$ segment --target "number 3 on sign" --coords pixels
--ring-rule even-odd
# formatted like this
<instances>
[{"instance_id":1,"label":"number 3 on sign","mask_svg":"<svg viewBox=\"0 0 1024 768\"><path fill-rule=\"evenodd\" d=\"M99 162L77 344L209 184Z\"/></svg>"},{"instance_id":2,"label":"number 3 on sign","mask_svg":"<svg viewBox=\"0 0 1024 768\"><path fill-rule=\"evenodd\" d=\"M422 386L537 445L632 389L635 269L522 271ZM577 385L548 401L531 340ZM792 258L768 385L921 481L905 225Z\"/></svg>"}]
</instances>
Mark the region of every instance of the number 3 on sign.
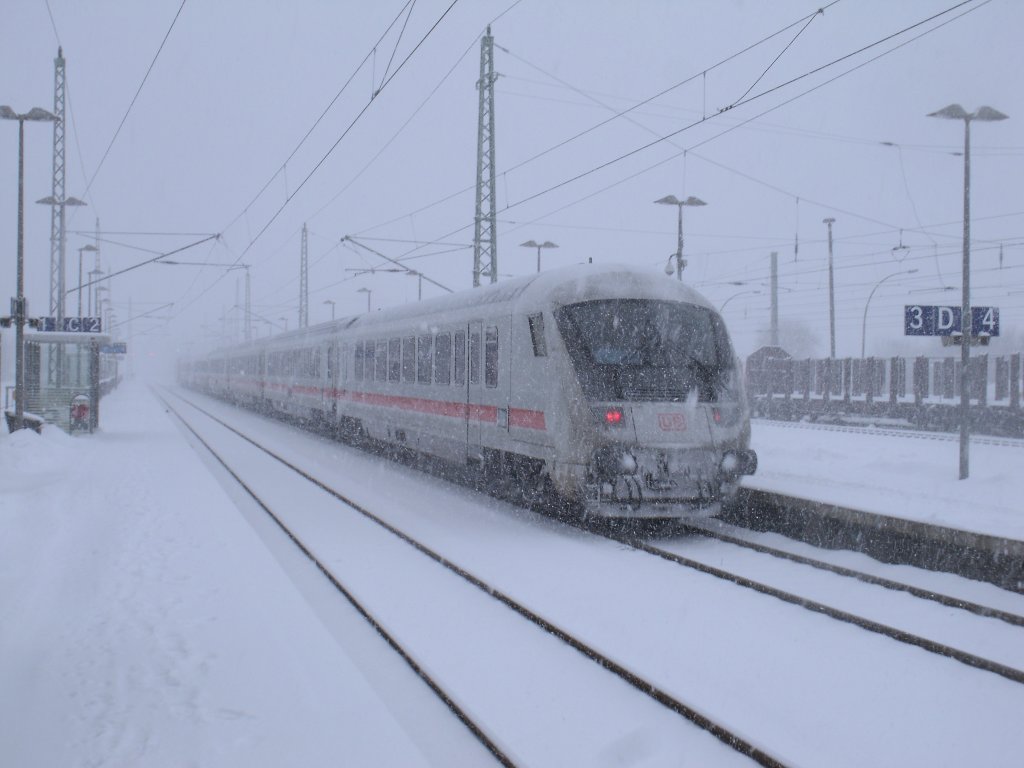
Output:
<instances>
[{"instance_id":1,"label":"number 3 on sign","mask_svg":"<svg viewBox=\"0 0 1024 768\"><path fill-rule=\"evenodd\" d=\"M913 306L909 308L911 316L909 327L914 330L920 330L923 326L923 311L921 306Z\"/></svg>"}]
</instances>

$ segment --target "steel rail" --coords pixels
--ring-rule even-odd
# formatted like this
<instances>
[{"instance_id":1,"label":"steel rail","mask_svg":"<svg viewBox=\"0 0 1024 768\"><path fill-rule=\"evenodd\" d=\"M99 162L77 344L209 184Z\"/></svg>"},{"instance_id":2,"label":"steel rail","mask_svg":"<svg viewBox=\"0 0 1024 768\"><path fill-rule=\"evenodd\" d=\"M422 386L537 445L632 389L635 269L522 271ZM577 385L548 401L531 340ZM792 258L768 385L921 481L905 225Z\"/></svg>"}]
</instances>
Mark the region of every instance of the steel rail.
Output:
<instances>
[{"instance_id":1,"label":"steel rail","mask_svg":"<svg viewBox=\"0 0 1024 768\"><path fill-rule=\"evenodd\" d=\"M922 649L940 656L950 658L972 667L998 675L1014 682L1024 684L1024 671L970 653L906 631L895 628L771 586L660 548L634 536L603 532L597 534L628 547L752 590L800 607Z\"/></svg>"},{"instance_id":2,"label":"steel rail","mask_svg":"<svg viewBox=\"0 0 1024 768\"><path fill-rule=\"evenodd\" d=\"M405 662L495 758L500 764L509 768L515 768L515 764L487 735L454 700L398 642L296 535L283 521L235 471L224 459L193 427L176 408L160 395L155 393L162 403L219 463L239 485L285 534L372 627L380 636Z\"/></svg>"},{"instance_id":3,"label":"steel rail","mask_svg":"<svg viewBox=\"0 0 1024 768\"><path fill-rule=\"evenodd\" d=\"M311 483L420 552L503 604L547 633L557 638L587 658L618 677L635 689L709 733L731 748L767 768L784 768L785 764L778 759L679 699L590 646L567 631L523 605L511 597L382 519L362 506L195 403L175 392L175 396L226 429L265 453Z\"/></svg>"},{"instance_id":4,"label":"steel rail","mask_svg":"<svg viewBox=\"0 0 1024 768\"><path fill-rule=\"evenodd\" d=\"M1015 626L1024 627L1024 616L975 603L964 599L958 598L846 567L779 549L706 528L700 525L688 524L683 528L695 534L718 540L775 557L806 565L821 570L833 573L892 590L905 592L919 598L936 602L945 606L964 610L982 617L998 619Z\"/></svg>"}]
</instances>

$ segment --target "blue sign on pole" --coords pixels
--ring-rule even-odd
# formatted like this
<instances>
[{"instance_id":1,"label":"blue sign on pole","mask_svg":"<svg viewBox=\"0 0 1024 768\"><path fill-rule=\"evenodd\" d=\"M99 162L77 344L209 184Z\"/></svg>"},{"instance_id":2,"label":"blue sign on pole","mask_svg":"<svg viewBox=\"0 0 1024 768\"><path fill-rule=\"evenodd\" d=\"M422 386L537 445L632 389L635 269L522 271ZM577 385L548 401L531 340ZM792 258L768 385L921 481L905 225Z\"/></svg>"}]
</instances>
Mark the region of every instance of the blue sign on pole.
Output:
<instances>
[{"instance_id":1,"label":"blue sign on pole","mask_svg":"<svg viewBox=\"0 0 1024 768\"><path fill-rule=\"evenodd\" d=\"M949 336L962 334L961 316L962 307L918 305L905 305L904 332L906 336ZM974 306L971 310L971 328L972 336L986 335L995 337L999 335L999 308Z\"/></svg>"},{"instance_id":2,"label":"blue sign on pole","mask_svg":"<svg viewBox=\"0 0 1024 768\"><path fill-rule=\"evenodd\" d=\"M106 345L104 345L100 348L100 352L106 354L126 354L127 350L127 346L126 342L114 342Z\"/></svg>"},{"instance_id":3,"label":"blue sign on pole","mask_svg":"<svg viewBox=\"0 0 1024 768\"><path fill-rule=\"evenodd\" d=\"M42 320L41 330L47 332L67 332L98 333L102 333L102 322L100 317L68 317L62 318L62 322L59 325L56 317L43 317Z\"/></svg>"}]
</instances>

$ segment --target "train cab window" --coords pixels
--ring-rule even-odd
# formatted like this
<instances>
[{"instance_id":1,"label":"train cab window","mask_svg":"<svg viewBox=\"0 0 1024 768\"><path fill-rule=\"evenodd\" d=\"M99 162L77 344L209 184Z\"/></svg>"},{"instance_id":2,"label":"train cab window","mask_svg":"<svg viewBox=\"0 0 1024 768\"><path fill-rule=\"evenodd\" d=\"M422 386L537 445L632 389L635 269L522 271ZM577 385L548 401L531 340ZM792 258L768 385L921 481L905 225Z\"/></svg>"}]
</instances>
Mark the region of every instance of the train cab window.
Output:
<instances>
[{"instance_id":1,"label":"train cab window","mask_svg":"<svg viewBox=\"0 0 1024 768\"><path fill-rule=\"evenodd\" d=\"M386 340L376 341L376 354L375 377L377 381L382 382L387 381L387 362L388 344Z\"/></svg>"},{"instance_id":2,"label":"train cab window","mask_svg":"<svg viewBox=\"0 0 1024 768\"><path fill-rule=\"evenodd\" d=\"M434 361L434 382L437 384L448 385L451 383L451 334L438 334L435 338Z\"/></svg>"},{"instance_id":3,"label":"train cab window","mask_svg":"<svg viewBox=\"0 0 1024 768\"><path fill-rule=\"evenodd\" d=\"M480 365L481 337L479 332L474 331L470 334L469 355L469 372L471 384L479 384L480 378Z\"/></svg>"},{"instance_id":4,"label":"train cab window","mask_svg":"<svg viewBox=\"0 0 1024 768\"><path fill-rule=\"evenodd\" d=\"M397 338L393 338L388 341L388 382L399 382L401 377L401 368L402 364L401 357L401 341Z\"/></svg>"},{"instance_id":5,"label":"train cab window","mask_svg":"<svg viewBox=\"0 0 1024 768\"><path fill-rule=\"evenodd\" d=\"M416 371L415 348L415 337L407 337L402 340L402 379L404 382L411 383L415 381Z\"/></svg>"},{"instance_id":6,"label":"train cab window","mask_svg":"<svg viewBox=\"0 0 1024 768\"><path fill-rule=\"evenodd\" d=\"M361 341L355 345L354 364L353 370L354 372L354 377L356 381L362 381L364 378L364 343Z\"/></svg>"},{"instance_id":7,"label":"train cab window","mask_svg":"<svg viewBox=\"0 0 1024 768\"><path fill-rule=\"evenodd\" d=\"M429 384L431 380L432 346L432 336L419 336L417 342L417 382L423 384Z\"/></svg>"},{"instance_id":8,"label":"train cab window","mask_svg":"<svg viewBox=\"0 0 1024 768\"><path fill-rule=\"evenodd\" d=\"M538 357L547 355L546 342L544 335L544 331L543 314L539 313L528 317L530 333L534 355Z\"/></svg>"},{"instance_id":9,"label":"train cab window","mask_svg":"<svg viewBox=\"0 0 1024 768\"><path fill-rule=\"evenodd\" d=\"M461 385L465 384L466 350L466 336L465 331L457 331L454 336L454 384Z\"/></svg>"},{"instance_id":10,"label":"train cab window","mask_svg":"<svg viewBox=\"0 0 1024 768\"><path fill-rule=\"evenodd\" d=\"M485 386L490 388L497 387L498 383L498 329L493 326L488 326L485 332L484 364Z\"/></svg>"}]
</instances>

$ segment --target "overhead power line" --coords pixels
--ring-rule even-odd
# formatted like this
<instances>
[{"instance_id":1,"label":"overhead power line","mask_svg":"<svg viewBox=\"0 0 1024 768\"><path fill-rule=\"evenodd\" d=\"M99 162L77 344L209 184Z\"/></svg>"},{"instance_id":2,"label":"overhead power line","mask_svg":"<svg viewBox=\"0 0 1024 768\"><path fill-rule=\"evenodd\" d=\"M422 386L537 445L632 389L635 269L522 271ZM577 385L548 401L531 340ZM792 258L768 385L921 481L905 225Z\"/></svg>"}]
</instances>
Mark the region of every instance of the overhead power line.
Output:
<instances>
[{"instance_id":1,"label":"overhead power line","mask_svg":"<svg viewBox=\"0 0 1024 768\"><path fill-rule=\"evenodd\" d=\"M126 121L153 69L184 7L187 0L182 0L181 4L161 42L140 84L117 128L100 161L87 184L84 194L87 195L91 187L116 141Z\"/></svg>"}]
</instances>

